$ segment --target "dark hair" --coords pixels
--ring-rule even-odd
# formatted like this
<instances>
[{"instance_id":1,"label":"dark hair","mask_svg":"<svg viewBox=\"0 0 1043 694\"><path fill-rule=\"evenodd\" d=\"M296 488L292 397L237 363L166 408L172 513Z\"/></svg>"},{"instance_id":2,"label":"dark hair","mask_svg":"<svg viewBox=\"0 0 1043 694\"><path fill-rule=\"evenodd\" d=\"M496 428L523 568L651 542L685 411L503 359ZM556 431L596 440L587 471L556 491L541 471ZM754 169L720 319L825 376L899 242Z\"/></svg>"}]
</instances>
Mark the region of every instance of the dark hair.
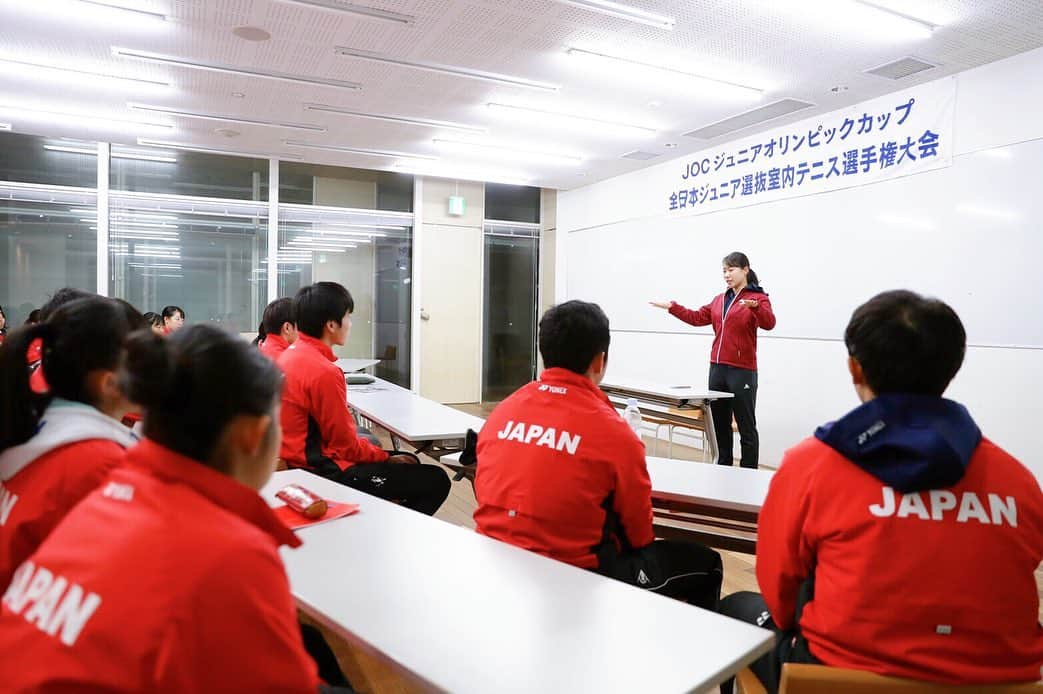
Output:
<instances>
[{"instance_id":1,"label":"dark hair","mask_svg":"<svg viewBox=\"0 0 1043 694\"><path fill-rule=\"evenodd\" d=\"M284 297L275 300L268 304L264 310L258 336L261 341L269 334L279 334L285 323L296 324L294 309L294 300L288 297Z\"/></svg>"},{"instance_id":2,"label":"dark hair","mask_svg":"<svg viewBox=\"0 0 1043 694\"><path fill-rule=\"evenodd\" d=\"M35 324L41 322L41 309L33 309L28 315L24 324L29 325ZM2 309L0 309L0 313L2 313Z\"/></svg>"},{"instance_id":3,"label":"dark hair","mask_svg":"<svg viewBox=\"0 0 1043 694\"><path fill-rule=\"evenodd\" d=\"M2 327L0 327L0 335L6 335L7 331L6 322L6 315L3 310L3 306L0 306L0 316L3 316L5 320L5 325Z\"/></svg>"},{"instance_id":4,"label":"dark hair","mask_svg":"<svg viewBox=\"0 0 1043 694\"><path fill-rule=\"evenodd\" d=\"M738 252L731 252L723 258L722 263L725 267L735 267L748 269L747 282L748 285L759 285L759 281L757 275L750 266L750 262L748 258L744 253Z\"/></svg>"},{"instance_id":5,"label":"dark hair","mask_svg":"<svg viewBox=\"0 0 1043 694\"><path fill-rule=\"evenodd\" d=\"M299 331L314 338L321 338L327 321L334 321L339 325L345 314L354 312L354 301L349 291L340 284L332 282L317 282L298 291L293 301L293 311Z\"/></svg>"},{"instance_id":6,"label":"dark hair","mask_svg":"<svg viewBox=\"0 0 1043 694\"><path fill-rule=\"evenodd\" d=\"M148 323L152 327L163 327L163 320L162 316L154 312L147 312L144 314L144 318Z\"/></svg>"},{"instance_id":7,"label":"dark hair","mask_svg":"<svg viewBox=\"0 0 1043 694\"><path fill-rule=\"evenodd\" d=\"M86 291L70 287L59 288L40 309L40 322L45 322L61 306L74 300L97 296L97 295Z\"/></svg>"},{"instance_id":8,"label":"dark hair","mask_svg":"<svg viewBox=\"0 0 1043 694\"><path fill-rule=\"evenodd\" d=\"M610 342L609 319L597 304L573 300L552 307L542 317L539 324L539 350L546 368L561 367L578 374L585 374L594 358L601 352L607 353Z\"/></svg>"},{"instance_id":9,"label":"dark hair","mask_svg":"<svg viewBox=\"0 0 1043 694\"><path fill-rule=\"evenodd\" d=\"M94 405L86 381L89 373L99 369L117 371L122 354L122 347L131 332L145 327L144 318L132 308L110 299L94 296L71 301L58 308L46 322L18 327L6 340L0 351L0 401L4 415L0 420L0 450L25 442L34 435L40 418L53 397ZM31 344L38 339L42 340L42 368L50 390L46 395L37 395L30 387L27 352Z\"/></svg>"},{"instance_id":10,"label":"dark hair","mask_svg":"<svg viewBox=\"0 0 1043 694\"><path fill-rule=\"evenodd\" d=\"M874 393L911 393L940 396L961 367L966 347L966 333L963 325L956 313L943 301L923 297L911 291L897 290L878 294L855 310L845 332L845 343L849 353L862 367L867 383Z\"/></svg>"},{"instance_id":11,"label":"dark hair","mask_svg":"<svg viewBox=\"0 0 1043 694\"><path fill-rule=\"evenodd\" d=\"M160 444L196 461L210 464L223 430L237 415L270 415L281 391L282 375L275 365L239 337L219 327L207 324L196 324L174 333L167 339L147 331L134 334L129 341L123 382L130 399L145 407L145 435Z\"/></svg>"},{"instance_id":12,"label":"dark hair","mask_svg":"<svg viewBox=\"0 0 1043 694\"><path fill-rule=\"evenodd\" d=\"M165 306L162 310L161 315L164 320L173 317L176 313L180 313L182 319L185 319L185 314L184 310L177 306L171 305L169 306Z\"/></svg>"}]
</instances>

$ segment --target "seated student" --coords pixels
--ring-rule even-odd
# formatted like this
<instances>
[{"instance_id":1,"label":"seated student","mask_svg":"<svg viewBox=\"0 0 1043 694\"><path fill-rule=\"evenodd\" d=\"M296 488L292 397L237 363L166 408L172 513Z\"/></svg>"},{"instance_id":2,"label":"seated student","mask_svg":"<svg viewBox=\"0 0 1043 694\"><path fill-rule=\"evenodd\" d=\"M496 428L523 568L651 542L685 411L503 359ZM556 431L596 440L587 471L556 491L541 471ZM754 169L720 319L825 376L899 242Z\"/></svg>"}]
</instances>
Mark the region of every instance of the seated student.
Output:
<instances>
[{"instance_id":1,"label":"seated student","mask_svg":"<svg viewBox=\"0 0 1043 694\"><path fill-rule=\"evenodd\" d=\"M99 485L123 458L124 450L137 440L119 420L135 407L117 380L117 368L123 355L123 343L131 331L145 327L143 317L127 305L99 297L71 301L54 312L46 323L24 326L13 332L0 353L0 408L5 414L0 420L0 588L6 587L16 567L31 554L72 507ZM25 353L36 340L42 341L42 370L47 376L48 391L43 396L32 391Z\"/></svg>"},{"instance_id":2,"label":"seated student","mask_svg":"<svg viewBox=\"0 0 1043 694\"><path fill-rule=\"evenodd\" d=\"M608 319L597 304L571 301L550 308L539 323L539 347L546 369L537 381L524 386L497 406L478 435L475 492L478 506L473 516L479 533L644 588L710 609L717 607L722 578L720 554L699 544L653 540L651 486L642 442L616 411L598 385L605 374L610 336Z\"/></svg>"},{"instance_id":3,"label":"seated student","mask_svg":"<svg viewBox=\"0 0 1043 694\"><path fill-rule=\"evenodd\" d=\"M286 377L280 413L284 436L280 457L290 467L304 468L345 485L430 515L438 510L449 494L450 480L442 467L420 464L413 454L389 453L361 436L347 407L345 376L337 365L331 345L344 345L349 335L354 302L348 290L334 282L320 282L300 289L293 302L293 311L297 321L298 340L280 356L278 363Z\"/></svg>"},{"instance_id":4,"label":"seated student","mask_svg":"<svg viewBox=\"0 0 1043 694\"><path fill-rule=\"evenodd\" d=\"M177 306L171 305L163 308L161 314L163 325L164 334L168 335L180 329L184 326L186 316L184 310Z\"/></svg>"},{"instance_id":5,"label":"seated student","mask_svg":"<svg viewBox=\"0 0 1043 694\"><path fill-rule=\"evenodd\" d=\"M314 692L320 687L316 666L306 653L278 546L301 543L277 518L256 492L270 479L280 438L277 416L280 380L278 369L237 337L210 325L195 325L165 339L141 331L130 339L124 379L132 399L144 404L146 439L127 453L126 463L81 503L17 571L3 598L0 614L0 651L19 655L0 659L0 678L6 691L245 691Z\"/></svg>"},{"instance_id":6,"label":"seated student","mask_svg":"<svg viewBox=\"0 0 1043 694\"><path fill-rule=\"evenodd\" d=\"M74 300L98 296L99 295L93 293L71 287L64 287L55 291L48 300L40 307L39 322L45 322L60 307Z\"/></svg>"},{"instance_id":7,"label":"seated student","mask_svg":"<svg viewBox=\"0 0 1043 694\"><path fill-rule=\"evenodd\" d=\"M292 344L297 340L298 335L295 318L293 312L293 300L288 297L283 297L272 302L265 308L257 338L253 343L259 347L260 352L274 361Z\"/></svg>"},{"instance_id":8,"label":"seated student","mask_svg":"<svg viewBox=\"0 0 1043 694\"><path fill-rule=\"evenodd\" d=\"M149 311L151 312L145 312L144 317L150 326L153 333L160 335L166 334L164 328L162 316L157 313Z\"/></svg>"},{"instance_id":9,"label":"seated student","mask_svg":"<svg viewBox=\"0 0 1043 694\"><path fill-rule=\"evenodd\" d=\"M759 520L756 571L763 594L739 593L723 599L721 612L778 631L777 650L758 662L754 670L770 690L777 688L781 662L810 662L938 683L983 684L1037 681L1043 664L1043 629L1038 620L1038 596L1034 573L1043 558L1043 493L1033 473L983 435L964 406L941 397L963 362L966 338L962 322L947 304L906 291L888 291L856 309L845 331L849 371L862 405L787 452L771 484Z\"/></svg>"},{"instance_id":10,"label":"seated student","mask_svg":"<svg viewBox=\"0 0 1043 694\"><path fill-rule=\"evenodd\" d=\"M99 296L95 294L71 287L64 287L57 290L39 310L38 322L46 322L50 316L62 306L74 300ZM49 391L43 371L39 368L42 357L42 341L38 339L31 343L26 353L26 359L30 372L30 385L33 392L37 394L45 394Z\"/></svg>"}]
</instances>

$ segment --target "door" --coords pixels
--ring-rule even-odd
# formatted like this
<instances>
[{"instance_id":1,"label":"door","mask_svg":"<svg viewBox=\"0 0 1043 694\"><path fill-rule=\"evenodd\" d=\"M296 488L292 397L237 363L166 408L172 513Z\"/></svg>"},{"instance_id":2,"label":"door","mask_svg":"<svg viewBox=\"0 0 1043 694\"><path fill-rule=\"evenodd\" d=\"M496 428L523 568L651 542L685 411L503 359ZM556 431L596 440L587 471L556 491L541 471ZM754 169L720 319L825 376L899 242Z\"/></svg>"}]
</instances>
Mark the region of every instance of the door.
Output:
<instances>
[{"instance_id":1,"label":"door","mask_svg":"<svg viewBox=\"0 0 1043 694\"><path fill-rule=\"evenodd\" d=\"M479 352L477 346L481 343L482 229L478 227L425 224L421 255L424 288L421 299L420 358L421 368L420 391L422 396L444 403L473 403L479 401L480 394Z\"/></svg>"}]
</instances>

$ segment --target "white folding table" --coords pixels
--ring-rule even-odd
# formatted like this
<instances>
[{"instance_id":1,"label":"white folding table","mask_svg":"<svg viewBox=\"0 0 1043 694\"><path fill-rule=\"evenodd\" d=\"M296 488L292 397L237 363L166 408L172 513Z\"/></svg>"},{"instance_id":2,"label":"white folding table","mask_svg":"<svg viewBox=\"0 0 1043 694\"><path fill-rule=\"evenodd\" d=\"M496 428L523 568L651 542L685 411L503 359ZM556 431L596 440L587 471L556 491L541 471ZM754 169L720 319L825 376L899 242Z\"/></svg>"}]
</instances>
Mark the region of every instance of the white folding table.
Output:
<instances>
[{"instance_id":1,"label":"white folding table","mask_svg":"<svg viewBox=\"0 0 1043 694\"><path fill-rule=\"evenodd\" d=\"M647 463L652 486L652 498L656 534L661 537L684 537L697 539L708 545L724 549L754 554L759 515L774 472L766 469L752 469L663 458L649 457Z\"/></svg>"},{"instance_id":2,"label":"white folding table","mask_svg":"<svg viewBox=\"0 0 1043 694\"><path fill-rule=\"evenodd\" d=\"M646 460L651 483L654 527L658 537L696 539L710 546L728 550L754 554L759 513L774 472L770 470L735 467L649 456ZM459 454L450 454L440 460L443 464L473 481L476 467L459 465Z\"/></svg>"},{"instance_id":3,"label":"white folding table","mask_svg":"<svg viewBox=\"0 0 1043 694\"><path fill-rule=\"evenodd\" d=\"M350 373L358 372L380 363L380 359L343 358L342 358L336 360L336 364L345 374Z\"/></svg>"},{"instance_id":4,"label":"white folding table","mask_svg":"<svg viewBox=\"0 0 1043 694\"><path fill-rule=\"evenodd\" d=\"M358 514L300 530L303 547L282 551L293 594L301 610L348 641L403 668L427 688L456 694L610 693L708 691L771 649L774 635L767 631L531 553L395 505L300 470L277 472L262 493L271 504L275 492L285 484L298 483L325 497L362 506Z\"/></svg>"},{"instance_id":5,"label":"white folding table","mask_svg":"<svg viewBox=\"0 0 1043 694\"><path fill-rule=\"evenodd\" d=\"M375 379L374 383L365 385L349 385L347 392L348 405L359 417L388 431L397 450L403 441L415 448L417 453L423 453L437 460L444 455L462 450L465 442L468 429L479 431L484 423L482 419L420 396L406 389L382 379Z\"/></svg>"},{"instance_id":6,"label":"white folding table","mask_svg":"<svg viewBox=\"0 0 1043 694\"><path fill-rule=\"evenodd\" d=\"M716 462L719 454L710 404L714 400L735 397L730 393L711 390L687 384L668 384L627 379L604 382L599 386L611 397L636 399L642 414L684 427L703 431L704 450L709 453L709 462ZM683 410L699 410L702 417L691 417ZM620 400L614 400L615 405L621 404Z\"/></svg>"}]
</instances>

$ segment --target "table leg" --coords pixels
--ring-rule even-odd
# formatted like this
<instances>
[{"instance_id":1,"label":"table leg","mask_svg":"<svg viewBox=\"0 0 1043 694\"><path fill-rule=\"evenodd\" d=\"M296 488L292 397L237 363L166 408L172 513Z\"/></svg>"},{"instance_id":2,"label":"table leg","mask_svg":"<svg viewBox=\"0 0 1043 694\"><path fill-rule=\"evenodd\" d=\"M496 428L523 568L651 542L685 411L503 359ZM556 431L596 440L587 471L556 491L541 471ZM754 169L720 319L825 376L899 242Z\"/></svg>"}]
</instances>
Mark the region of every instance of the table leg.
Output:
<instances>
[{"instance_id":1,"label":"table leg","mask_svg":"<svg viewBox=\"0 0 1043 694\"><path fill-rule=\"evenodd\" d=\"M704 451L709 453L709 462L717 464L719 452L717 446L714 424L709 400L703 399L699 405L703 415L704 431Z\"/></svg>"}]
</instances>

